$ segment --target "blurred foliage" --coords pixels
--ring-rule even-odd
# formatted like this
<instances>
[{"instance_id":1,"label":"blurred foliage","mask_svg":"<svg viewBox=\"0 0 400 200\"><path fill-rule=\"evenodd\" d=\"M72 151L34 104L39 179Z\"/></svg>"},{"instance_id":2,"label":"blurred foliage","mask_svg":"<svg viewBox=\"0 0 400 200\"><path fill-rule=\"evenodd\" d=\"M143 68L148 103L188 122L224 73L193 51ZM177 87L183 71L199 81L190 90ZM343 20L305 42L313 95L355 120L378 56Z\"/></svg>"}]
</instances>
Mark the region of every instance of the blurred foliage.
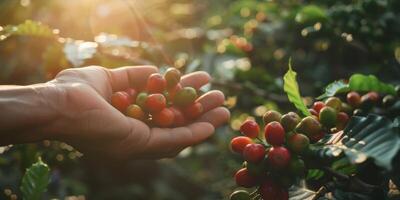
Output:
<instances>
[{"instance_id":1,"label":"blurred foliage","mask_svg":"<svg viewBox=\"0 0 400 200\"><path fill-rule=\"evenodd\" d=\"M173 66L186 73L198 70L208 71L214 78L212 85L204 90L214 88L223 90L227 97L226 105L233 111L230 126L219 129L214 137L202 144L184 150L177 159L156 161L133 161L126 163L104 162L101 158L86 158L67 144L55 141L45 141L39 144L15 145L0 156L0 188L5 191L0 194L0 199L11 199L22 194L18 189L23 172L41 156L51 169L49 188L45 198L61 198L80 199L84 196L90 199L219 199L228 196L234 185L231 177L240 164L239 159L230 153L227 146L241 122L251 115L260 116L268 109L295 110L284 95L282 76L287 70L288 58L292 58L294 68L300 75L301 94L316 96L321 93L323 86L335 80L348 77L355 72L373 74L386 82L398 83L400 72L400 2L396 0L293 0L283 1L261 0L148 0L144 1L126 0L113 1L99 0L80 1L76 0L2 0L0 4L0 84L30 84L49 80L59 71L67 68L89 65L100 65L111 68L123 65L153 64L162 67Z\"/></svg>"}]
</instances>

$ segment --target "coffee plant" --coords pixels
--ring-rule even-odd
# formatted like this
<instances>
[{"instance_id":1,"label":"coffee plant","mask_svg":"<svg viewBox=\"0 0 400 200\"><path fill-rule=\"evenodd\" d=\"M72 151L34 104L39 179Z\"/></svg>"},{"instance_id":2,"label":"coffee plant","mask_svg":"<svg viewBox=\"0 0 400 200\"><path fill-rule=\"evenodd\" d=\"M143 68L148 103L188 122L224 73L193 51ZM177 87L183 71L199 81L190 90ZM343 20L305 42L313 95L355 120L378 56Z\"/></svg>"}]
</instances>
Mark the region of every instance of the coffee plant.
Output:
<instances>
[{"instance_id":1,"label":"coffee plant","mask_svg":"<svg viewBox=\"0 0 400 200\"><path fill-rule=\"evenodd\" d=\"M296 73L289 64L289 70L284 77L284 89L289 99L295 106L299 114L292 112L282 114L274 110L268 111L261 117L264 128L260 130L260 125L252 119L244 121L239 130L244 136L233 137L230 145L233 152L241 155L244 160L242 168L237 171L234 177L237 185L246 188L255 188L255 191L237 190L230 195L230 200L271 199L277 200L292 199L387 199L389 180L398 185L398 158L400 150L400 109L400 100L398 100L400 93L400 86L395 87L380 81L374 76L357 74L352 75L348 81L343 80L337 81L327 86L323 95L319 96L309 108L303 102L296 79Z\"/></svg>"}]
</instances>

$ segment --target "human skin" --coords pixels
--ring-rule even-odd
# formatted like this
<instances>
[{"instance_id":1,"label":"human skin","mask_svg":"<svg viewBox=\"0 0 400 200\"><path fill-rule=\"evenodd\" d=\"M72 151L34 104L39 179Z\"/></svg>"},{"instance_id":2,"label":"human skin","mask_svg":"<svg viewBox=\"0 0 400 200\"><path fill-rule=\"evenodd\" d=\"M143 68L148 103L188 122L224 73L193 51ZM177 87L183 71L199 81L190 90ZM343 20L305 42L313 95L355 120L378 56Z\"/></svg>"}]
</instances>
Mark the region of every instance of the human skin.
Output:
<instances>
[{"instance_id":1,"label":"human skin","mask_svg":"<svg viewBox=\"0 0 400 200\"><path fill-rule=\"evenodd\" d=\"M158 71L157 67L149 66L143 66L123 67L110 70L99 66L92 66L88 67L68 69L61 72L52 80L46 83L24 86L0 86L0 145L36 142L47 139L67 142L84 153L109 156L118 159L155 159L175 156L186 147L199 143L212 135L217 127L221 126L229 120L230 115L228 110L222 106L224 99L223 93L219 91L211 91L201 96L198 101L204 106L204 114L194 122L181 127L173 128L163 128L151 127L140 121L126 116L111 106L109 102L113 92L123 90L129 87L143 88L149 75ZM183 86L190 86L198 89L209 82L210 76L204 72L195 72L182 77L181 82Z\"/></svg>"}]
</instances>

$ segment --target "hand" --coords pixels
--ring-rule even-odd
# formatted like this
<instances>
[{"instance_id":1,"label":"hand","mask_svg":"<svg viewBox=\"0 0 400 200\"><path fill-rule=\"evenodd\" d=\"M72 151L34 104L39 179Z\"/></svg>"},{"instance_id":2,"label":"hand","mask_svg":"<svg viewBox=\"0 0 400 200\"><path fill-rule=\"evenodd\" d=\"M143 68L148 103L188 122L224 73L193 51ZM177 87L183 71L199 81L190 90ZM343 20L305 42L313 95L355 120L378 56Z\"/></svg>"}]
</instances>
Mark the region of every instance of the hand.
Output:
<instances>
[{"instance_id":1,"label":"hand","mask_svg":"<svg viewBox=\"0 0 400 200\"><path fill-rule=\"evenodd\" d=\"M141 121L127 117L110 105L110 98L113 92L123 90L129 87L143 88L149 75L157 72L157 68L149 66L124 67L111 70L95 66L82 68L68 69L59 73L54 80L48 83L58 90L59 105L54 107L61 116L45 128L46 132L55 134L48 135L49 138L68 142L83 152L107 154L120 159L131 158L154 158L173 157L186 147L199 143L212 135L215 129L228 121L230 114L226 108L221 107L224 101L224 94L219 91L211 91L199 97L199 102L203 105L205 113L196 121L183 127L173 128L151 128ZM182 77L181 84L185 86L190 86L198 89L209 82L210 76L204 72L195 72Z\"/></svg>"}]
</instances>

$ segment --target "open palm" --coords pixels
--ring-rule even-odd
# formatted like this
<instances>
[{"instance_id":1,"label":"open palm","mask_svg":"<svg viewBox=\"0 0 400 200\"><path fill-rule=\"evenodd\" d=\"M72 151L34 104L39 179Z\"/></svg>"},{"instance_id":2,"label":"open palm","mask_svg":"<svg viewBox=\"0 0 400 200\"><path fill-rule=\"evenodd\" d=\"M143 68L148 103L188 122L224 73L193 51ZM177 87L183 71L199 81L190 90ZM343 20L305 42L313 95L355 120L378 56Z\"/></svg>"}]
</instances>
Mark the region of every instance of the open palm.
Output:
<instances>
[{"instance_id":1,"label":"open palm","mask_svg":"<svg viewBox=\"0 0 400 200\"><path fill-rule=\"evenodd\" d=\"M204 114L196 121L183 127L173 128L151 128L143 122L125 116L109 104L111 93L132 87L137 88L143 88L149 75L157 72L157 67L145 66L124 67L110 70L102 67L92 66L90 67L70 69L60 72L51 83L60 88L60 109L61 117L53 122L50 128L59 132L49 137L68 142L83 152L107 154L120 159L133 158L158 158L174 156L186 147L200 142L212 135L215 128L226 122L229 118L229 112L221 106L224 101L224 95L219 91L211 91L201 96L198 100L204 107ZM197 89L209 82L210 78L206 72L195 72L182 77L181 85L190 86Z\"/></svg>"}]
</instances>

